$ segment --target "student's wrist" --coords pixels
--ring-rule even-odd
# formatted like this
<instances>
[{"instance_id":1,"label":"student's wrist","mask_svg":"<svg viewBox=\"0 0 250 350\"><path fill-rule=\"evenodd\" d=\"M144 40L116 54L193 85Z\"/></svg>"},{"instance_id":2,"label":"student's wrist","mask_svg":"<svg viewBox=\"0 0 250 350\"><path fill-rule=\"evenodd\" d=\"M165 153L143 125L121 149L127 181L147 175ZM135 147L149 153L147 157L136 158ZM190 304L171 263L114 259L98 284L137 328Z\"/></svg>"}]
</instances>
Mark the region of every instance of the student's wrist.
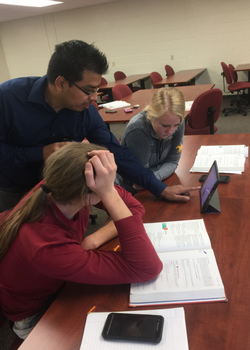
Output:
<instances>
[{"instance_id":1,"label":"student's wrist","mask_svg":"<svg viewBox=\"0 0 250 350\"><path fill-rule=\"evenodd\" d=\"M120 197L115 188L113 187L112 189L108 191L103 194L98 195L100 199L105 205L109 203L110 202L111 204L113 199L114 201L117 197L121 198Z\"/></svg>"},{"instance_id":2,"label":"student's wrist","mask_svg":"<svg viewBox=\"0 0 250 350\"><path fill-rule=\"evenodd\" d=\"M116 190L115 188L113 193L105 197L102 201L110 215L113 221L121 220L122 219L133 215Z\"/></svg>"}]
</instances>

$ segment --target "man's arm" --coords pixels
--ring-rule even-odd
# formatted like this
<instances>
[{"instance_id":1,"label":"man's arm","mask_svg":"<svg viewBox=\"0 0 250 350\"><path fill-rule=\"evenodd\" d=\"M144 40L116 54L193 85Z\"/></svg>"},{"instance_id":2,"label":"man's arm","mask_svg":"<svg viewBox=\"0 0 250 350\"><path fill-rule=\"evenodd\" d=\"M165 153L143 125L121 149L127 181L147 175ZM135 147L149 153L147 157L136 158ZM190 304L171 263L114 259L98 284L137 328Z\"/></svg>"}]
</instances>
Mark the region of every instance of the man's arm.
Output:
<instances>
[{"instance_id":1,"label":"man's arm","mask_svg":"<svg viewBox=\"0 0 250 350\"><path fill-rule=\"evenodd\" d=\"M94 106L90 106L85 112L86 119L84 120L88 126L87 134L86 136L89 142L96 143L107 147L114 154L116 163L118 167L117 172L122 176L132 182L148 190L157 197L163 196L162 197L168 200L186 201L190 198L186 196L180 196L180 193L188 193L199 188L186 188L181 185L177 186L171 186L170 191L168 186L156 178L151 170L143 167L138 159L128 147L121 146L113 134L108 129L101 117ZM174 187L179 187L175 189Z\"/></svg>"},{"instance_id":2,"label":"man's arm","mask_svg":"<svg viewBox=\"0 0 250 350\"><path fill-rule=\"evenodd\" d=\"M148 189L152 193L158 198L166 187L167 186L156 178L151 170L143 167L138 159L132 151L127 147L122 147L116 138L108 129L103 120L99 114L94 106L90 106L85 112L83 121L86 127L86 136L89 142L98 144L106 147L114 154L116 163L118 168L117 171L120 175L130 181L130 182L138 184L144 188Z\"/></svg>"},{"instance_id":3,"label":"man's arm","mask_svg":"<svg viewBox=\"0 0 250 350\"><path fill-rule=\"evenodd\" d=\"M49 144L43 147L43 158L44 162L47 160L50 155L62 147L70 143L71 142L55 142L57 143Z\"/></svg>"},{"instance_id":4,"label":"man's arm","mask_svg":"<svg viewBox=\"0 0 250 350\"><path fill-rule=\"evenodd\" d=\"M161 194L162 197L170 201L173 201L186 202L190 200L189 194L190 196L190 192L195 191L200 189L200 186L194 187L185 187L181 185L177 185L173 186L170 186L166 187L164 191Z\"/></svg>"}]
</instances>

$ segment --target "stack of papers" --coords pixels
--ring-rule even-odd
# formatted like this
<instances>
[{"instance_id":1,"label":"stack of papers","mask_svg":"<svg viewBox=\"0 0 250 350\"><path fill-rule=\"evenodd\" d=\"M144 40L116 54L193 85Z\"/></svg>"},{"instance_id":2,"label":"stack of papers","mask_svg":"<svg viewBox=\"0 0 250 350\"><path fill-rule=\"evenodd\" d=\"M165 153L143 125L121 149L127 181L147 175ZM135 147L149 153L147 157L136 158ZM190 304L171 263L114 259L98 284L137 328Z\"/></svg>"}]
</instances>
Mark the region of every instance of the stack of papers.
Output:
<instances>
[{"instance_id":1,"label":"stack of papers","mask_svg":"<svg viewBox=\"0 0 250 350\"><path fill-rule=\"evenodd\" d=\"M113 102L102 104L102 107L109 109L115 109L119 108L126 107L130 106L131 104L124 101L113 101Z\"/></svg>"},{"instance_id":2,"label":"stack of papers","mask_svg":"<svg viewBox=\"0 0 250 350\"><path fill-rule=\"evenodd\" d=\"M201 146L197 153L194 164L190 170L190 172L208 172L212 165L215 159L217 161L218 169L219 173L224 173L241 174L244 170L245 162L245 158L248 157L248 148L244 145L225 145L221 146Z\"/></svg>"},{"instance_id":3,"label":"stack of papers","mask_svg":"<svg viewBox=\"0 0 250 350\"><path fill-rule=\"evenodd\" d=\"M127 313L136 313L145 314L162 315L164 318L164 322L162 338L161 342L159 344L139 343L128 341L114 341L116 340L108 341L103 339L101 334L107 317L109 313L107 312L96 312L90 313L87 317L83 336L81 344L80 350L92 349L103 350L144 350L148 349L167 350L188 350L188 344L185 320L184 308L174 308L170 309L145 310L126 312Z\"/></svg>"}]
</instances>

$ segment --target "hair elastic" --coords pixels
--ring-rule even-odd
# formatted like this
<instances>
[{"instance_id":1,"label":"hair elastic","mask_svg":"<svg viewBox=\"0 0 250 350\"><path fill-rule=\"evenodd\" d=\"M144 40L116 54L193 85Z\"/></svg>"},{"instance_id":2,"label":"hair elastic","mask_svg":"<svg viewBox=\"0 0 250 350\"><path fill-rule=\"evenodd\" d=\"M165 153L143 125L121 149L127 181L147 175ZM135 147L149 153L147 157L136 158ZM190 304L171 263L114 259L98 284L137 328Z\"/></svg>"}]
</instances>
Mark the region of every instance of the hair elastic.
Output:
<instances>
[{"instance_id":1,"label":"hair elastic","mask_svg":"<svg viewBox=\"0 0 250 350\"><path fill-rule=\"evenodd\" d=\"M42 188L42 190L47 194L49 194L51 192L43 183Z\"/></svg>"}]
</instances>

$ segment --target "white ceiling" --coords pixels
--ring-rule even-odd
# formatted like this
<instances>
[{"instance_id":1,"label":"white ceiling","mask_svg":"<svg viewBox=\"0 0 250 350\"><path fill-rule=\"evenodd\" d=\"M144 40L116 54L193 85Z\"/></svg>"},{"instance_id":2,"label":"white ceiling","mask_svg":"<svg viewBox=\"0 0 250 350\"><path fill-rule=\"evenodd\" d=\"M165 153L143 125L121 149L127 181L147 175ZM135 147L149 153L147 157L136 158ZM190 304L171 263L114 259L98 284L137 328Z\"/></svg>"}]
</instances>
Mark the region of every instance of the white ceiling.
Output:
<instances>
[{"instance_id":1,"label":"white ceiling","mask_svg":"<svg viewBox=\"0 0 250 350\"><path fill-rule=\"evenodd\" d=\"M10 5L6 5L0 4L0 22L12 20L44 14L79 8L87 6L100 4L119 0L57 0L63 2L62 4L54 5L46 7L41 8L29 7Z\"/></svg>"}]
</instances>

